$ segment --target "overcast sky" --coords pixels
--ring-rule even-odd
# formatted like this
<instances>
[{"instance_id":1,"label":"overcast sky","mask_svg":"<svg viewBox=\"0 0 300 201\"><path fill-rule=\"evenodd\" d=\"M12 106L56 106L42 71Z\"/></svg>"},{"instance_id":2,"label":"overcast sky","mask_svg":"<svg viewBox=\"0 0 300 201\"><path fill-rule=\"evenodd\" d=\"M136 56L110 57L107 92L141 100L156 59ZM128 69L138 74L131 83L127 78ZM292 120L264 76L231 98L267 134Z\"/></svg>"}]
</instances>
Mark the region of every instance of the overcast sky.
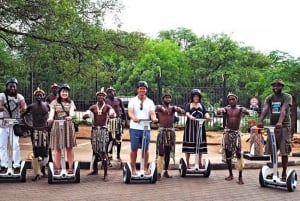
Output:
<instances>
[{"instance_id":1,"label":"overcast sky","mask_svg":"<svg viewBox=\"0 0 300 201\"><path fill-rule=\"evenodd\" d=\"M234 40L253 47L257 50L266 53L272 50L279 50L284 51L295 57L300 57L300 1L298 0L121 0L125 7L120 17L123 24L121 30L132 32L137 31L145 33L150 37L155 38L159 31L174 29L181 27L190 29L198 36L223 33L227 34Z\"/></svg>"}]
</instances>

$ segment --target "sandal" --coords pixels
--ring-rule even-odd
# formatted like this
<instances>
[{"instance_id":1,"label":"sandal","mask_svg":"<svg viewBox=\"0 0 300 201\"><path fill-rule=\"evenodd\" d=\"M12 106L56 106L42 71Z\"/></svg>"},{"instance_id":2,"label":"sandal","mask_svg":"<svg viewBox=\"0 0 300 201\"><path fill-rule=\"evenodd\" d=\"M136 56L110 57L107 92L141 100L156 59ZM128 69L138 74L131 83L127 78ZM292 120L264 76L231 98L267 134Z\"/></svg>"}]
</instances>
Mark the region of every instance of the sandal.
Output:
<instances>
[{"instance_id":1,"label":"sandal","mask_svg":"<svg viewBox=\"0 0 300 201\"><path fill-rule=\"evenodd\" d=\"M56 169L54 172L54 175L60 175L60 169Z\"/></svg>"},{"instance_id":2,"label":"sandal","mask_svg":"<svg viewBox=\"0 0 300 201\"><path fill-rule=\"evenodd\" d=\"M73 174L73 172L74 174L73 169L69 169L68 172L68 174Z\"/></svg>"},{"instance_id":3,"label":"sandal","mask_svg":"<svg viewBox=\"0 0 300 201\"><path fill-rule=\"evenodd\" d=\"M225 178L226 181L230 181L234 179L234 177L233 176L229 176Z\"/></svg>"}]
</instances>

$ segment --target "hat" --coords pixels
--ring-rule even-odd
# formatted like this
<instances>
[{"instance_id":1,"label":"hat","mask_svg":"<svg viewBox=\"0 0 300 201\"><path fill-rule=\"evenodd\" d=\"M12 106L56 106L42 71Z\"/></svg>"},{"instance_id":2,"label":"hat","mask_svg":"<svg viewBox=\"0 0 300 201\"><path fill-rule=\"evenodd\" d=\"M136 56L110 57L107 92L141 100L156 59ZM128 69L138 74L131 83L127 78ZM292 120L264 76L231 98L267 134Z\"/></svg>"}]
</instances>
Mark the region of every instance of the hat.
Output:
<instances>
[{"instance_id":1,"label":"hat","mask_svg":"<svg viewBox=\"0 0 300 201\"><path fill-rule=\"evenodd\" d=\"M64 89L68 89L66 90L70 91L70 86L66 83L62 83L64 84L61 84L58 91L59 91L59 94L61 90Z\"/></svg>"},{"instance_id":2,"label":"hat","mask_svg":"<svg viewBox=\"0 0 300 201\"><path fill-rule=\"evenodd\" d=\"M167 92L162 96L162 100L163 99L167 96L170 96L168 97L172 98L171 94Z\"/></svg>"},{"instance_id":3,"label":"hat","mask_svg":"<svg viewBox=\"0 0 300 201\"><path fill-rule=\"evenodd\" d=\"M105 97L107 95L105 91L104 92L104 87L102 87L100 91L96 92L96 96L101 95L99 94L103 94Z\"/></svg>"},{"instance_id":4,"label":"hat","mask_svg":"<svg viewBox=\"0 0 300 201\"><path fill-rule=\"evenodd\" d=\"M144 87L148 89L148 85L146 81L138 81L137 84L137 88L142 87Z\"/></svg>"},{"instance_id":5,"label":"hat","mask_svg":"<svg viewBox=\"0 0 300 201\"><path fill-rule=\"evenodd\" d=\"M115 91L115 89L111 86L105 90L107 91L105 92L108 92L110 90Z\"/></svg>"},{"instance_id":6,"label":"hat","mask_svg":"<svg viewBox=\"0 0 300 201\"><path fill-rule=\"evenodd\" d=\"M230 96L232 96L236 98L236 100L238 100L238 96L235 94L231 92L229 92L227 96L227 100L229 97Z\"/></svg>"},{"instance_id":7,"label":"hat","mask_svg":"<svg viewBox=\"0 0 300 201\"><path fill-rule=\"evenodd\" d=\"M284 84L283 80L279 79L274 79L276 80L272 80L274 81L270 84L273 86L275 84L282 84L280 85L284 86Z\"/></svg>"},{"instance_id":8,"label":"hat","mask_svg":"<svg viewBox=\"0 0 300 201\"><path fill-rule=\"evenodd\" d=\"M8 79L7 79L6 83L6 87L9 83L16 83L14 84L18 85L18 82L16 78L12 77Z\"/></svg>"},{"instance_id":9,"label":"hat","mask_svg":"<svg viewBox=\"0 0 300 201\"><path fill-rule=\"evenodd\" d=\"M51 85L51 88L57 88L61 87L57 84L55 83Z\"/></svg>"},{"instance_id":10,"label":"hat","mask_svg":"<svg viewBox=\"0 0 300 201\"><path fill-rule=\"evenodd\" d=\"M45 95L45 92L38 87L33 93L34 97L37 93L43 93L41 94Z\"/></svg>"}]
</instances>

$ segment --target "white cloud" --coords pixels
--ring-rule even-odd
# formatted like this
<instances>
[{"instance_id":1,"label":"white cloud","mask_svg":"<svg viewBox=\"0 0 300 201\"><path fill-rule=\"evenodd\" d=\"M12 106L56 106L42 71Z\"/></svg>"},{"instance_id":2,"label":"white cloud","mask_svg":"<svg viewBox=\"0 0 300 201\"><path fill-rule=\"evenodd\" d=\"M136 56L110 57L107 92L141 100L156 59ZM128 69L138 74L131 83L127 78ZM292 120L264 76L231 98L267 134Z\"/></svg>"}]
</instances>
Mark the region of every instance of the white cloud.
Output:
<instances>
[{"instance_id":1,"label":"white cloud","mask_svg":"<svg viewBox=\"0 0 300 201\"><path fill-rule=\"evenodd\" d=\"M144 33L151 37L156 37L159 31L174 29L181 27L190 29L199 36L208 35L215 33L224 33L230 35L232 39L243 43L248 46L252 46L257 50L267 53L272 50L279 50L287 52L295 57L300 57L300 30L298 27L300 16L298 0L230 0L123 0L126 9L122 11L121 20L123 23L121 29L127 31L139 31Z\"/></svg>"}]
</instances>

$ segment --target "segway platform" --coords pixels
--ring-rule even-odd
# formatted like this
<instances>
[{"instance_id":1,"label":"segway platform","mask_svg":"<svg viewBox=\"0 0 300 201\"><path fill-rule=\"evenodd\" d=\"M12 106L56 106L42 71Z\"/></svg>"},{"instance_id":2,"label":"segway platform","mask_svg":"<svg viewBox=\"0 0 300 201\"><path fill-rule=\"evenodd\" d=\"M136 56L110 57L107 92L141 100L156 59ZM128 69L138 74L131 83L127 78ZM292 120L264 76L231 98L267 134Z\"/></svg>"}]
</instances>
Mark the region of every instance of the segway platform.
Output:
<instances>
[{"instance_id":1,"label":"segway platform","mask_svg":"<svg viewBox=\"0 0 300 201\"><path fill-rule=\"evenodd\" d=\"M21 173L14 173L14 169L11 167L7 168L7 169L6 173L0 173L0 180L18 180L22 182L26 182L26 170L25 163L26 163L25 161L21 161L20 172Z\"/></svg>"},{"instance_id":2,"label":"segway platform","mask_svg":"<svg viewBox=\"0 0 300 201\"><path fill-rule=\"evenodd\" d=\"M74 161L74 170L73 174L68 174L68 172L66 168L62 169L60 172L60 174L54 174L54 166L53 162L49 162L48 165L48 183L50 184L57 183L62 182L60 183L67 182L72 182L79 183L80 181L80 166L78 161Z\"/></svg>"},{"instance_id":3,"label":"segway platform","mask_svg":"<svg viewBox=\"0 0 300 201\"><path fill-rule=\"evenodd\" d=\"M155 162L152 162L148 163L148 169L150 172L149 176L148 174L146 175L144 171L144 165L145 155L146 149L145 151L146 135L145 137L146 130L149 130L151 121L149 120L139 120L144 123L144 128L142 140L141 149L142 153L141 154L141 159L139 165L137 162L136 165L136 169L138 169L140 170L135 172L137 173L134 175L132 173L131 163L129 162L125 163L123 167L123 182L127 184L134 181L136 182L147 181L153 184L155 184L157 180L157 168Z\"/></svg>"},{"instance_id":4,"label":"segway platform","mask_svg":"<svg viewBox=\"0 0 300 201\"><path fill-rule=\"evenodd\" d=\"M49 161L48 166L48 183L51 184L59 182L72 182L79 183L80 181L80 166L78 161L74 161L73 164L73 172L72 174L68 174L67 168L69 168L69 166L67 162L66 163L65 154L66 150L65 143L63 139L65 139L65 135L64 128L65 120L54 120L54 123L58 123L59 127L60 142L59 140L59 142L61 150L61 167L60 174L53 174L55 173L54 168L55 170L53 161ZM52 157L52 151L48 154L51 155L51 159Z\"/></svg>"},{"instance_id":5,"label":"segway platform","mask_svg":"<svg viewBox=\"0 0 300 201\"><path fill-rule=\"evenodd\" d=\"M211 164L209 159L208 158L204 158L202 162L204 165L203 167L199 167L199 148L202 138L202 128L203 124L205 121L205 119L197 119L196 121L198 122L197 127L197 134L196 147L195 160L195 164L190 168L189 169L186 160L187 159L182 158L180 159L179 164L179 172L182 177L184 177L187 175L202 175L205 177L209 177L211 172Z\"/></svg>"},{"instance_id":6,"label":"segway platform","mask_svg":"<svg viewBox=\"0 0 300 201\"><path fill-rule=\"evenodd\" d=\"M18 173L14 173L13 162L13 137L14 133L13 130L13 126L17 124L18 123L18 119L8 118L2 118L0 119L2 123L3 124L8 125L9 130L8 143L7 149L8 155L8 167L6 172L4 173L0 173L0 180L18 180L22 182L26 182L26 170L25 161L21 161L20 166L20 172Z\"/></svg>"},{"instance_id":7,"label":"segway platform","mask_svg":"<svg viewBox=\"0 0 300 201\"><path fill-rule=\"evenodd\" d=\"M278 172L278 160L276 144L276 140L275 133L274 134L275 127L273 126L265 126L265 128L269 130L272 146L272 163L273 168L269 168L268 166L263 166L259 174L259 182L262 188L263 187L274 187L287 188L288 191L291 192L295 191L297 183L297 175L296 171L292 169L288 171L287 176L285 179L279 177Z\"/></svg>"}]
</instances>

